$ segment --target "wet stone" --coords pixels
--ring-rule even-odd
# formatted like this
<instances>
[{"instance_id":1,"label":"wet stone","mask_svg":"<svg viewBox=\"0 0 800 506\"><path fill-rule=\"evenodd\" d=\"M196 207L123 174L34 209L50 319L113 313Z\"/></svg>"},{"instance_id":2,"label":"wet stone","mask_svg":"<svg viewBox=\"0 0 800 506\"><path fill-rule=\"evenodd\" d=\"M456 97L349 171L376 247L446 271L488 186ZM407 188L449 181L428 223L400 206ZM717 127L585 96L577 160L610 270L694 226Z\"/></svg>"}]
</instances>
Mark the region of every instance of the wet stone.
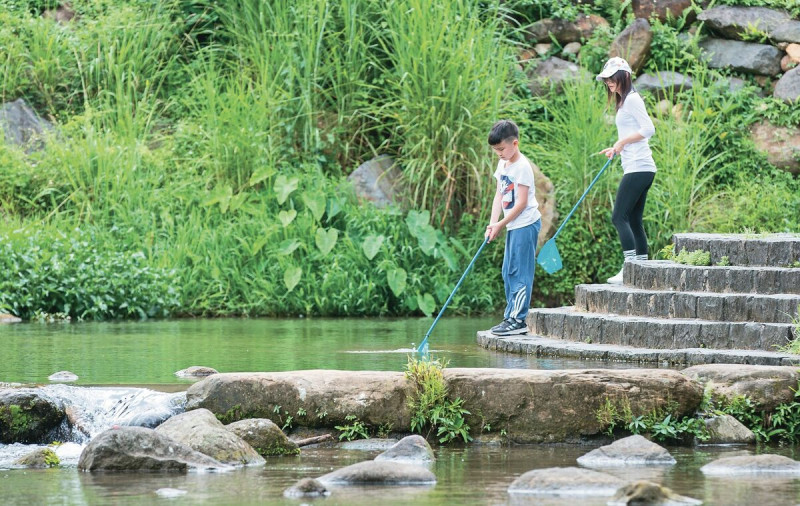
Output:
<instances>
[{"instance_id":1,"label":"wet stone","mask_svg":"<svg viewBox=\"0 0 800 506\"><path fill-rule=\"evenodd\" d=\"M727 476L742 475L765 474L777 474L785 476L800 476L800 463L790 458L778 455L765 454L761 455L755 455L728 457L724 457L716 460L704 466L700 469L703 474L714 476Z\"/></svg>"},{"instance_id":2,"label":"wet stone","mask_svg":"<svg viewBox=\"0 0 800 506\"><path fill-rule=\"evenodd\" d=\"M321 497L330 495L330 493L325 486L316 479L304 478L299 481L294 485L284 491L283 496L289 498L314 497Z\"/></svg>"},{"instance_id":3,"label":"wet stone","mask_svg":"<svg viewBox=\"0 0 800 506\"><path fill-rule=\"evenodd\" d=\"M583 466L592 467L645 466L650 465L674 465L676 461L665 448L648 440L639 434L618 440L611 444L593 450L577 459L578 463Z\"/></svg>"},{"instance_id":4,"label":"wet stone","mask_svg":"<svg viewBox=\"0 0 800 506\"><path fill-rule=\"evenodd\" d=\"M613 496L617 489L624 484L623 480L609 474L575 467L562 467L558 468L537 469L527 472L517 478L509 487L508 492L512 494L561 495L589 497L590 496Z\"/></svg>"}]
</instances>

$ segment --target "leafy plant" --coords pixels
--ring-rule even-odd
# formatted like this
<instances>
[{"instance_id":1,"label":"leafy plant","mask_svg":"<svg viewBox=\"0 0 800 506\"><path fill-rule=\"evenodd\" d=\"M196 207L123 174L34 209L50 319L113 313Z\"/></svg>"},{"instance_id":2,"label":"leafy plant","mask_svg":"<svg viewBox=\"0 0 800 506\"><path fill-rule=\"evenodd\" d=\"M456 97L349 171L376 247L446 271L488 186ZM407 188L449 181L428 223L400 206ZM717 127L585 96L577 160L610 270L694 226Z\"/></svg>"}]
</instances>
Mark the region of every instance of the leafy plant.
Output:
<instances>
[{"instance_id":1,"label":"leafy plant","mask_svg":"<svg viewBox=\"0 0 800 506\"><path fill-rule=\"evenodd\" d=\"M678 263L697 266L711 266L711 257L710 252L700 250L696 250L689 253L684 247L679 253L672 258L672 260Z\"/></svg>"},{"instance_id":2,"label":"leafy plant","mask_svg":"<svg viewBox=\"0 0 800 506\"><path fill-rule=\"evenodd\" d=\"M410 380L413 391L407 401L412 413L411 420L411 431L428 436L435 430L439 442L445 444L460 438L465 442L471 441L470 428L463 416L471 414L463 406L463 400L459 398L452 400L448 398L448 393L442 372L446 365L446 361L441 361L432 357L428 359L419 359L409 356L406 368L405 377Z\"/></svg>"},{"instance_id":3,"label":"leafy plant","mask_svg":"<svg viewBox=\"0 0 800 506\"><path fill-rule=\"evenodd\" d=\"M354 415L346 415L345 419L351 423L340 426L334 426L337 430L341 431L339 438L340 440L344 439L348 441L351 441L357 438L365 439L369 438L369 432L365 424Z\"/></svg>"}]
</instances>

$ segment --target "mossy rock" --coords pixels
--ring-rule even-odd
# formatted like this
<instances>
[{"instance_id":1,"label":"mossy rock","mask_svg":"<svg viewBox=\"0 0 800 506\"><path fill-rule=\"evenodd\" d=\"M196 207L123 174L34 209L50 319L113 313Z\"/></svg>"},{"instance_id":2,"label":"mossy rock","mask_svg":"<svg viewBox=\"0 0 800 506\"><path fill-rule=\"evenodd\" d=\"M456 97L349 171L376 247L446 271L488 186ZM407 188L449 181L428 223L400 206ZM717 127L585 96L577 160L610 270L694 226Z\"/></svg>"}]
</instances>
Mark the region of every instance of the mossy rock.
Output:
<instances>
[{"instance_id":1,"label":"mossy rock","mask_svg":"<svg viewBox=\"0 0 800 506\"><path fill-rule=\"evenodd\" d=\"M8 389L0 392L0 443L34 443L43 442L47 434L58 427L63 421L65 414L62 406L40 396L34 389Z\"/></svg>"}]
</instances>

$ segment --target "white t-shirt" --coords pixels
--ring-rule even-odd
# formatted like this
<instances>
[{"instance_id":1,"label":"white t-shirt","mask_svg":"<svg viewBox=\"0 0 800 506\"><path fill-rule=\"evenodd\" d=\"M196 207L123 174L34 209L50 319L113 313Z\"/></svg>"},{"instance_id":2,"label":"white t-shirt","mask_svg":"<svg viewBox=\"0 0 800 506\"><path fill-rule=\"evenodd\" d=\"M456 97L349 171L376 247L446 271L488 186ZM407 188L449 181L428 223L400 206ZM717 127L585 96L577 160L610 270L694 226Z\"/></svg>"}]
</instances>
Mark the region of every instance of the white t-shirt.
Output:
<instances>
[{"instance_id":1,"label":"white t-shirt","mask_svg":"<svg viewBox=\"0 0 800 506\"><path fill-rule=\"evenodd\" d=\"M501 198L501 205L504 216L515 206L519 184L528 187L528 198L526 208L513 220L506 225L507 230L514 230L532 224L542 217L538 209L538 203L535 196L535 188L533 170L531 164L525 156L521 155L517 161L506 166L507 162L500 159L493 177L500 183Z\"/></svg>"},{"instance_id":2,"label":"white t-shirt","mask_svg":"<svg viewBox=\"0 0 800 506\"><path fill-rule=\"evenodd\" d=\"M648 140L655 132L654 126L646 111L643 99L637 92L633 91L627 97L622 106L616 113L616 125L618 129L618 139L623 139L634 133L638 133L643 136L643 140L625 145L621 152L621 162L624 173L637 172L657 172Z\"/></svg>"}]
</instances>

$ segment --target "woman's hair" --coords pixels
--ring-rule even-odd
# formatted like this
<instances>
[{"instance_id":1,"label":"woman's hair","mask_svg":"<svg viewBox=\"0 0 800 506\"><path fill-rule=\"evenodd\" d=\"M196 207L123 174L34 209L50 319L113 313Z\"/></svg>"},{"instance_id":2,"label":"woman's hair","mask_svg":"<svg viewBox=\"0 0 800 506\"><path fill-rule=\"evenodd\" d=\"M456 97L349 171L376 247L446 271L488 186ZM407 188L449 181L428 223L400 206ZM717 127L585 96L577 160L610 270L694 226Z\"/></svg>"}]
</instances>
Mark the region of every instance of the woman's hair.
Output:
<instances>
[{"instance_id":1,"label":"woman's hair","mask_svg":"<svg viewBox=\"0 0 800 506\"><path fill-rule=\"evenodd\" d=\"M607 85L606 86L609 106L614 99L617 111L622 107L627 96L632 89L632 86L630 73L624 70L619 70L608 78L616 84L616 92L612 94Z\"/></svg>"}]
</instances>

